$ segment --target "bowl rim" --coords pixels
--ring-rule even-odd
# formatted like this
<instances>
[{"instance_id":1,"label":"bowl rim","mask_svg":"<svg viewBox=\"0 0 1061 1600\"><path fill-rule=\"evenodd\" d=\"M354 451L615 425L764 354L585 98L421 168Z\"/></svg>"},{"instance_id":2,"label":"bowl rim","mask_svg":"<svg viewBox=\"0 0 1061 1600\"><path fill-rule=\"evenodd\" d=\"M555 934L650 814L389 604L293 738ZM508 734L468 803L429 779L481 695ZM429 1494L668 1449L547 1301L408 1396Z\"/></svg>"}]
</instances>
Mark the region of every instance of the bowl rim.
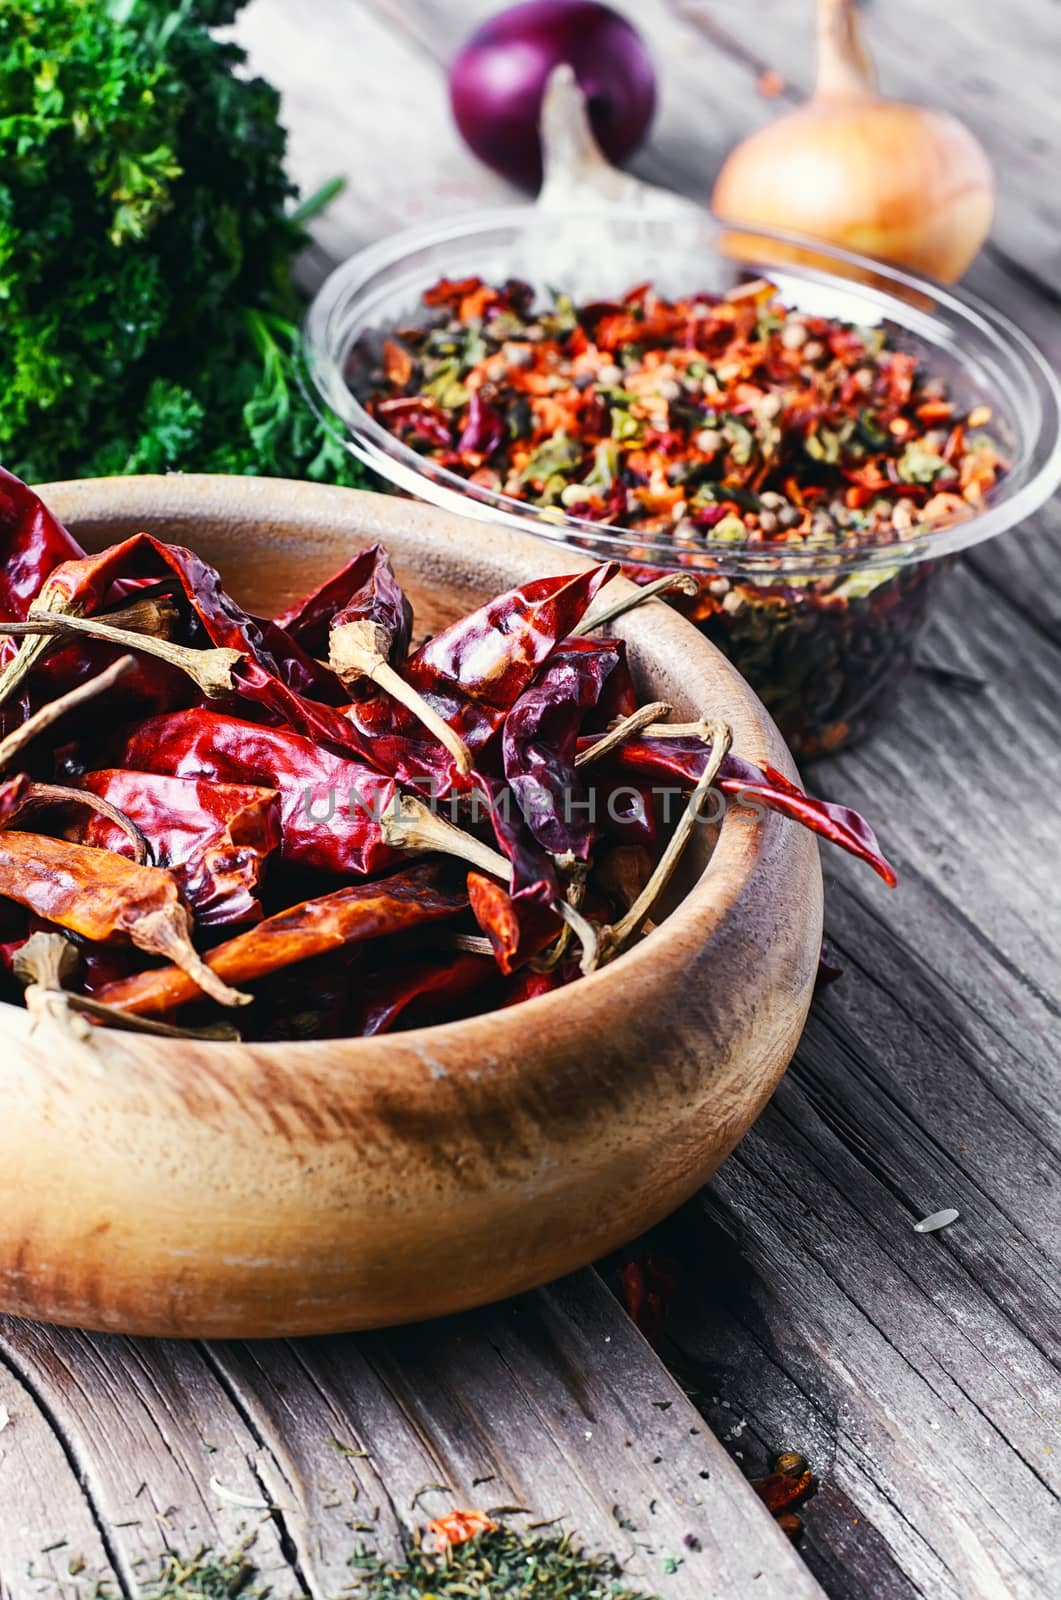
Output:
<instances>
[{"instance_id":1,"label":"bowl rim","mask_svg":"<svg viewBox=\"0 0 1061 1600\"><path fill-rule=\"evenodd\" d=\"M169 474L57 481L33 487L62 523L90 531L91 543L103 523L119 523L121 538L135 527L160 520L187 522L190 530L213 517L244 530L266 523L282 523L286 531L325 525L338 538L357 527L368 543L403 524L430 530L443 518L439 531L451 545L465 539L496 553L499 541L478 520L386 494L303 481L200 474ZM742 815L727 805L709 861L691 889L648 937L599 970L575 981L576 993L613 999L615 1017L621 1017L626 979L644 976L666 951L689 952L724 934L746 895L765 898L760 876L764 865L799 847L804 830L772 811ZM358 1065L477 1036L484 1051L499 1028L515 1039L538 1019L559 1018L572 1007L568 986L512 1006L453 1021L381 1036L289 1041L196 1041L197 1050L223 1073L267 1063L289 1076L320 1046L356 1052ZM635 649L672 650L674 632L708 682L725 687L737 713L731 721L742 752L759 764L767 762L795 781L799 773L768 712L735 668L693 625L660 600L652 600L608 626ZM115 1030L122 1060L171 1065L186 1047L185 1042ZM524 530L504 531L506 558L518 567L513 583L542 573L543 547ZM577 572L595 564L567 547L553 546L550 570ZM0 1019L29 1021L23 1007L0 1001ZM635 588L621 575L611 581L620 587ZM816 873L820 901L820 861Z\"/></svg>"},{"instance_id":2,"label":"bowl rim","mask_svg":"<svg viewBox=\"0 0 1061 1600\"><path fill-rule=\"evenodd\" d=\"M853 286L886 307L914 308L919 300L989 337L1014 363L1014 370L1033 391L1040 418L1025 431L1040 459L1024 465L1032 473L1013 490L1011 473L986 495L981 510L958 521L914 531L903 540L827 551L788 548L768 554L708 539L676 561L674 545L637 537L633 531L536 506L474 484L405 445L368 414L346 382L333 345L332 326L359 287L383 270L396 270L413 252L443 245L472 242L478 234L542 224L545 215L532 204L518 204L413 225L365 246L332 270L311 301L301 324L300 376L307 399L338 441L369 469L397 487L448 511L495 522L566 546L630 561L647 567L752 577L764 582L880 569L883 578L893 568L950 555L992 538L1034 514L1061 482L1061 381L1037 346L1017 325L978 296L892 264L801 235L726 221L689 204L684 220L715 228L721 236L792 248L849 271L832 271L791 260L776 263L781 272L851 294ZM657 213L645 205L615 203L593 213L547 213L548 226L625 223L675 225L677 196L662 196Z\"/></svg>"}]
</instances>

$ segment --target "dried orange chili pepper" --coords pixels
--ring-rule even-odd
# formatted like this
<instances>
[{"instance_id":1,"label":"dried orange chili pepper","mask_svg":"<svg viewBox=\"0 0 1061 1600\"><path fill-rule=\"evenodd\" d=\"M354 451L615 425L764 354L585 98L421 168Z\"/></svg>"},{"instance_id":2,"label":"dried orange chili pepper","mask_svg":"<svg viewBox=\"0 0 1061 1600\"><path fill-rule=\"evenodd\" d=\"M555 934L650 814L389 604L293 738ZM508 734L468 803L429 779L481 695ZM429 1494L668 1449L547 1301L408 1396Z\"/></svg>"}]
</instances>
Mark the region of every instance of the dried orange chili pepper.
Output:
<instances>
[{"instance_id":1,"label":"dried orange chili pepper","mask_svg":"<svg viewBox=\"0 0 1061 1600\"><path fill-rule=\"evenodd\" d=\"M191 916L172 875L163 869L139 865L114 853L35 834L0 829L0 896L6 896L48 921L95 942L126 938L143 951L171 958L193 998L203 993L225 1005L239 1005L250 999L229 987L199 956L191 942Z\"/></svg>"},{"instance_id":2,"label":"dried orange chili pepper","mask_svg":"<svg viewBox=\"0 0 1061 1600\"><path fill-rule=\"evenodd\" d=\"M434 862L422 862L382 880L355 885L299 904L261 923L210 951L205 959L218 978L239 982L260 978L289 965L365 941L456 916L468 905L464 889L451 887L444 869ZM179 965L145 972L101 988L98 999L119 1009L146 1015L169 1010L197 999L197 987Z\"/></svg>"}]
</instances>

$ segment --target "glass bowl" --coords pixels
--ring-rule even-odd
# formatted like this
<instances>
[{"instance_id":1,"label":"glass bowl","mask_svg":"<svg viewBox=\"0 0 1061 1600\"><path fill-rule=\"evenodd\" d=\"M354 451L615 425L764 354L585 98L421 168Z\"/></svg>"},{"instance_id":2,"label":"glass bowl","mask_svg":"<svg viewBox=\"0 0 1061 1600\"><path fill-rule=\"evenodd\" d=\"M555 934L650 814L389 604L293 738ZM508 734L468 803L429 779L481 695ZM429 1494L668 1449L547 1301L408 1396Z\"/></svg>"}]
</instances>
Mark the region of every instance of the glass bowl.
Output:
<instances>
[{"instance_id":1,"label":"glass bowl","mask_svg":"<svg viewBox=\"0 0 1061 1600\"><path fill-rule=\"evenodd\" d=\"M452 510L525 530L603 558L616 558L640 581L677 569L701 579L699 596L675 600L735 663L770 709L793 749L808 756L834 749L863 732L911 657L944 558L1004 531L1035 512L1061 480L1061 387L1038 351L1011 322L975 299L893 267L788 236L728 226L698 210L650 204L562 214L521 206L408 230L362 251L331 273L308 310L302 348L310 394L355 456L395 488ZM1006 451L1009 468L973 515L874 542L860 535L824 548L720 543L706 534L691 547L663 536L585 519L554 506L538 507L464 478L404 444L367 413L348 381L362 342L416 320L422 293L440 279L470 276L494 283L520 277L544 298L557 287L580 301L621 298L633 285L649 280L668 299L703 291L721 293L752 277L767 277L787 306L865 326L882 325L895 345L914 353L965 410L981 404L991 407L991 432Z\"/></svg>"}]
</instances>

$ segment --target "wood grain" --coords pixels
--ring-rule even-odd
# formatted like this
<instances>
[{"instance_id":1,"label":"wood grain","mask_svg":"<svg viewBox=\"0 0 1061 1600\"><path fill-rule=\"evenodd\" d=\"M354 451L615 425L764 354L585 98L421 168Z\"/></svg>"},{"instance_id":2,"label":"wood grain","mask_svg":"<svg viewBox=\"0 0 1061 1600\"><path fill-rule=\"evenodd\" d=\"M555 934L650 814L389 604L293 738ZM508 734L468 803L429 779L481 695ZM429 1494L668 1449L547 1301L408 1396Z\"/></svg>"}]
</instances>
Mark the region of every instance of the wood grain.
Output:
<instances>
[{"instance_id":1,"label":"wood grain","mask_svg":"<svg viewBox=\"0 0 1061 1600\"><path fill-rule=\"evenodd\" d=\"M1058 877L1041 866L1056 857L1056 785L1061 779L1056 647L1004 617L975 573L956 575L932 648L992 680L978 695L917 679L908 684L901 717L866 747L819 768L818 783L895 818L884 838L900 870L899 909L835 859L827 872L827 934L846 975L817 1000L794 1064L769 1109L702 1198L651 1245L686 1262L690 1299L679 1308L667 1355L728 1447L758 1471L781 1436L822 1464L823 1490L807 1509L807 1560L831 1595L1043 1596L1056 1580L1061 1394L1058 1378L1061 1197L1056 1086ZM941 1206L956 1206L961 1220L939 1235L915 1235L911 1223ZM989 759L1003 728L1007 757ZM704 1278L703 1261L719 1262L718 1277Z\"/></svg>"},{"instance_id":2,"label":"wood grain","mask_svg":"<svg viewBox=\"0 0 1061 1600\"><path fill-rule=\"evenodd\" d=\"M777 1099L707 1190L653 1244L686 1262L688 1284L663 1351L741 1470L759 1470L778 1447L806 1449L822 1481L804 1514L806 1561L834 1600L1039 1600L1056 1589L1056 1484L1057 1176L1057 769L1061 618L1056 572L1061 513L1056 502L1032 525L970 555L945 596L925 651L992 680L979 695L915 674L889 731L812 774L821 788L864 805L904 873L895 896L835 859L828 864L828 927L847 975L815 1004L804 1043ZM252 1463L273 1503L296 1508L270 1517L295 1588L334 1595L362 1512L389 1549L421 1513L408 1502L436 1474L462 1496L485 1499L496 1486L547 1513L562 1509L598 1544L621 1547L610 1505L650 1529L656 1455L703 1447L714 1487L719 1450L681 1394L589 1273L502 1309L391 1336L207 1349L200 1374L182 1367L181 1401L201 1438L231 1424L238 1453L220 1481L244 1484ZM317 282L333 260L395 226L513 196L462 149L450 126L440 65L494 0L318 0L311 28L290 0L254 0L239 24L256 63L284 87L296 173L307 187L344 170L349 189L319 224L304 278ZM996 233L967 280L1059 359L1055 5L1019 0L1001 12L979 0L932 10L897 0L867 7L867 25L886 88L951 106L980 132L1001 176ZM13 1418L0 1435L0 1595L11 1600L39 1592L25 1565L61 1575L69 1553L35 1554L65 1531L90 1564L135 1559L137 1530L112 1530L96 1503L102 1456L119 1437L148 1477L162 1461L159 1435L96 1431L89 1444L74 1412L111 1394L135 1412L142 1380L149 1412L157 1403L137 1347L120 1340L45 1334L7 1323L0 1358L0 1399ZM809 0L640 0L635 12L661 68L662 102L653 138L634 164L643 177L704 196L730 143L777 109L754 88L762 67L780 68L792 97L810 84ZM692 1558L670 1578L645 1551L646 1586L663 1597L814 1593L813 1585L733 1476L703 1514L723 1543L769 1551L763 1578L731 1573L723 1592ZM572 1388L589 1384L601 1415L626 1405L634 1451L647 1425L660 1429L650 1459L602 1446L598 1427L573 1463L555 1440ZM940 1235L913 1235L911 1220L943 1203L958 1206L963 1220ZM173 1495L195 1506L202 1475L185 1452ZM367 1460L341 1457L325 1435L373 1446ZM32 1352L56 1341L63 1356L51 1366ZM622 1358L601 1373L604 1339Z\"/></svg>"},{"instance_id":3,"label":"wood grain","mask_svg":"<svg viewBox=\"0 0 1061 1600\"><path fill-rule=\"evenodd\" d=\"M223 1551L243 1546L278 1600L333 1600L350 1580L348 1557L362 1544L399 1559L410 1528L456 1503L502 1508L517 1525L549 1524L620 1555L631 1578L670 1600L715 1600L760 1589L810 1600L821 1592L745 1485L739 1472L596 1277L588 1272L485 1313L383 1335L247 1345L148 1342L38 1328L0 1318L0 1369L20 1374L11 1391L11 1466L0 1456L0 1504L18 1507L14 1526L0 1518L0 1592L19 1598L39 1591L22 1578L27 1564L61 1582L72 1551L85 1557L86 1572L113 1571L120 1594L131 1596L165 1550L194 1551L202 1543Z\"/></svg>"}]
</instances>

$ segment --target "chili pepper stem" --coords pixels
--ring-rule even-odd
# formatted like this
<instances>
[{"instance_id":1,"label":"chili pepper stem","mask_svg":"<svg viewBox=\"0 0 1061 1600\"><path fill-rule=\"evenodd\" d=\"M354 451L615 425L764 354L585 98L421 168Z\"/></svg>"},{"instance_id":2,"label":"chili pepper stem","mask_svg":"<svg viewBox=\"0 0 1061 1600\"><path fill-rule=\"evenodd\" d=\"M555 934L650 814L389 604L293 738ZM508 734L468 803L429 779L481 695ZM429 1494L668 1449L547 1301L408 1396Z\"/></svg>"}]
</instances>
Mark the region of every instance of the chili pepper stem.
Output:
<instances>
[{"instance_id":1,"label":"chili pepper stem","mask_svg":"<svg viewBox=\"0 0 1061 1600\"><path fill-rule=\"evenodd\" d=\"M77 966L76 948L62 935L40 931L33 935L15 955L13 964L16 977L27 986L24 995L27 1011L36 1016L46 1014L61 1022L73 1035L83 1041L90 1039L94 1032L85 1019L92 1018L122 1030L174 1038L239 1039L238 1031L226 1024L200 1029L186 1029L125 1013L92 997L69 992L64 986Z\"/></svg>"},{"instance_id":2,"label":"chili pepper stem","mask_svg":"<svg viewBox=\"0 0 1061 1600\"><path fill-rule=\"evenodd\" d=\"M437 936L437 942L440 948L493 957L494 951L489 939L484 936L464 933L442 931Z\"/></svg>"},{"instance_id":3,"label":"chili pepper stem","mask_svg":"<svg viewBox=\"0 0 1061 1600\"><path fill-rule=\"evenodd\" d=\"M570 851L561 856L554 857L558 868L571 874L566 884L566 901L578 911L584 898L588 869L588 865L576 861ZM566 920L559 936L553 945L529 963L531 969L537 972L546 973L553 971L567 953L574 930L570 922ZM596 947L596 934L594 930L593 939Z\"/></svg>"},{"instance_id":4,"label":"chili pepper stem","mask_svg":"<svg viewBox=\"0 0 1061 1600\"><path fill-rule=\"evenodd\" d=\"M629 716L618 721L592 746L578 754L575 759L575 766L578 767L600 759L626 740L642 733L659 718L669 715L671 708L664 702L652 702L640 708Z\"/></svg>"},{"instance_id":5,"label":"chili pepper stem","mask_svg":"<svg viewBox=\"0 0 1061 1600\"><path fill-rule=\"evenodd\" d=\"M13 968L16 977L23 983L36 985L43 989L62 990L67 980L72 977L77 966L77 951L70 941L60 934L38 931L32 935L14 955Z\"/></svg>"},{"instance_id":6,"label":"chili pepper stem","mask_svg":"<svg viewBox=\"0 0 1061 1600\"><path fill-rule=\"evenodd\" d=\"M679 739L698 739L704 742L710 742L716 725L703 719L685 723L651 722L640 730L644 738L664 739L670 738Z\"/></svg>"},{"instance_id":7,"label":"chili pepper stem","mask_svg":"<svg viewBox=\"0 0 1061 1600\"><path fill-rule=\"evenodd\" d=\"M385 814L381 826L384 840L395 848L412 852L437 852L457 856L489 875L498 878L507 886L511 884L511 865L507 858L430 810L428 806L414 796L403 794L398 798L397 809ZM563 921L569 925L583 947L582 972L593 971L598 962L598 938L592 926L575 908L562 900L554 908Z\"/></svg>"},{"instance_id":8,"label":"chili pepper stem","mask_svg":"<svg viewBox=\"0 0 1061 1600\"><path fill-rule=\"evenodd\" d=\"M462 776L472 770L472 755L464 741L411 685L390 665L381 647L381 630L370 620L346 622L332 629L329 640L329 664L348 688L365 676L410 711L449 751Z\"/></svg>"},{"instance_id":9,"label":"chili pepper stem","mask_svg":"<svg viewBox=\"0 0 1061 1600\"><path fill-rule=\"evenodd\" d=\"M106 817L122 830L134 846L134 859L141 865L154 865L151 848L141 829L121 810L106 799L91 792L60 785L31 782L21 800L4 820L3 827L16 828L22 824L26 811L52 804L80 804Z\"/></svg>"},{"instance_id":10,"label":"chili pepper stem","mask_svg":"<svg viewBox=\"0 0 1061 1600\"><path fill-rule=\"evenodd\" d=\"M578 623L572 631L573 636L585 636L597 629L603 627L655 597L676 589L691 597L699 593L699 582L689 573L668 573L637 589L636 593L615 601L598 612L589 614Z\"/></svg>"},{"instance_id":11,"label":"chili pepper stem","mask_svg":"<svg viewBox=\"0 0 1061 1600\"><path fill-rule=\"evenodd\" d=\"M396 800L396 806L385 813L381 822L381 831L385 842L397 849L414 853L438 852L455 856L468 862L487 874L499 878L507 885L511 879L511 865L504 856L432 811L424 802L409 794L400 794Z\"/></svg>"},{"instance_id":12,"label":"chili pepper stem","mask_svg":"<svg viewBox=\"0 0 1061 1600\"><path fill-rule=\"evenodd\" d=\"M601 960L608 961L618 954L625 942L635 934L667 885L687 845L703 804L713 784L732 742L732 730L724 723L704 723L710 734L711 749L704 771L691 794L675 830L646 885L632 905L619 921L601 933Z\"/></svg>"},{"instance_id":13,"label":"chili pepper stem","mask_svg":"<svg viewBox=\"0 0 1061 1600\"><path fill-rule=\"evenodd\" d=\"M109 609L99 614L97 619L112 627L122 628L139 635L167 640L172 638L180 615L174 600L169 595L150 595L140 597L119 608ZM30 614L34 611L31 605Z\"/></svg>"},{"instance_id":14,"label":"chili pepper stem","mask_svg":"<svg viewBox=\"0 0 1061 1600\"><path fill-rule=\"evenodd\" d=\"M191 942L191 918L184 907L184 929L175 928L171 912L150 912L140 919L136 926L135 941L140 948L165 957L187 974L206 995L225 1006L239 1006L251 1003L253 996L231 988L207 965L195 950Z\"/></svg>"},{"instance_id":15,"label":"chili pepper stem","mask_svg":"<svg viewBox=\"0 0 1061 1600\"><path fill-rule=\"evenodd\" d=\"M67 713L110 689L136 665L132 655L124 655L95 677L69 691L35 712L21 725L0 741L0 771L4 770L29 743Z\"/></svg>"},{"instance_id":16,"label":"chili pepper stem","mask_svg":"<svg viewBox=\"0 0 1061 1600\"><path fill-rule=\"evenodd\" d=\"M580 971L587 976L599 966L601 957L601 945L596 929L578 909L564 899L555 908L582 946L582 954L580 960Z\"/></svg>"},{"instance_id":17,"label":"chili pepper stem","mask_svg":"<svg viewBox=\"0 0 1061 1600\"><path fill-rule=\"evenodd\" d=\"M24 622L0 622L0 634L28 637L43 635L62 637L85 637L154 656L185 672L209 699L232 693L234 669L245 659L243 652L223 647L196 649L175 644L163 639L112 626L99 618L36 611Z\"/></svg>"},{"instance_id":18,"label":"chili pepper stem","mask_svg":"<svg viewBox=\"0 0 1061 1600\"><path fill-rule=\"evenodd\" d=\"M6 703L29 673L54 646L52 639L39 631L24 638L16 654L0 673L0 705ZM38 614L50 612L66 612L72 615L75 610L58 594L48 592L46 588L29 609Z\"/></svg>"}]
</instances>

